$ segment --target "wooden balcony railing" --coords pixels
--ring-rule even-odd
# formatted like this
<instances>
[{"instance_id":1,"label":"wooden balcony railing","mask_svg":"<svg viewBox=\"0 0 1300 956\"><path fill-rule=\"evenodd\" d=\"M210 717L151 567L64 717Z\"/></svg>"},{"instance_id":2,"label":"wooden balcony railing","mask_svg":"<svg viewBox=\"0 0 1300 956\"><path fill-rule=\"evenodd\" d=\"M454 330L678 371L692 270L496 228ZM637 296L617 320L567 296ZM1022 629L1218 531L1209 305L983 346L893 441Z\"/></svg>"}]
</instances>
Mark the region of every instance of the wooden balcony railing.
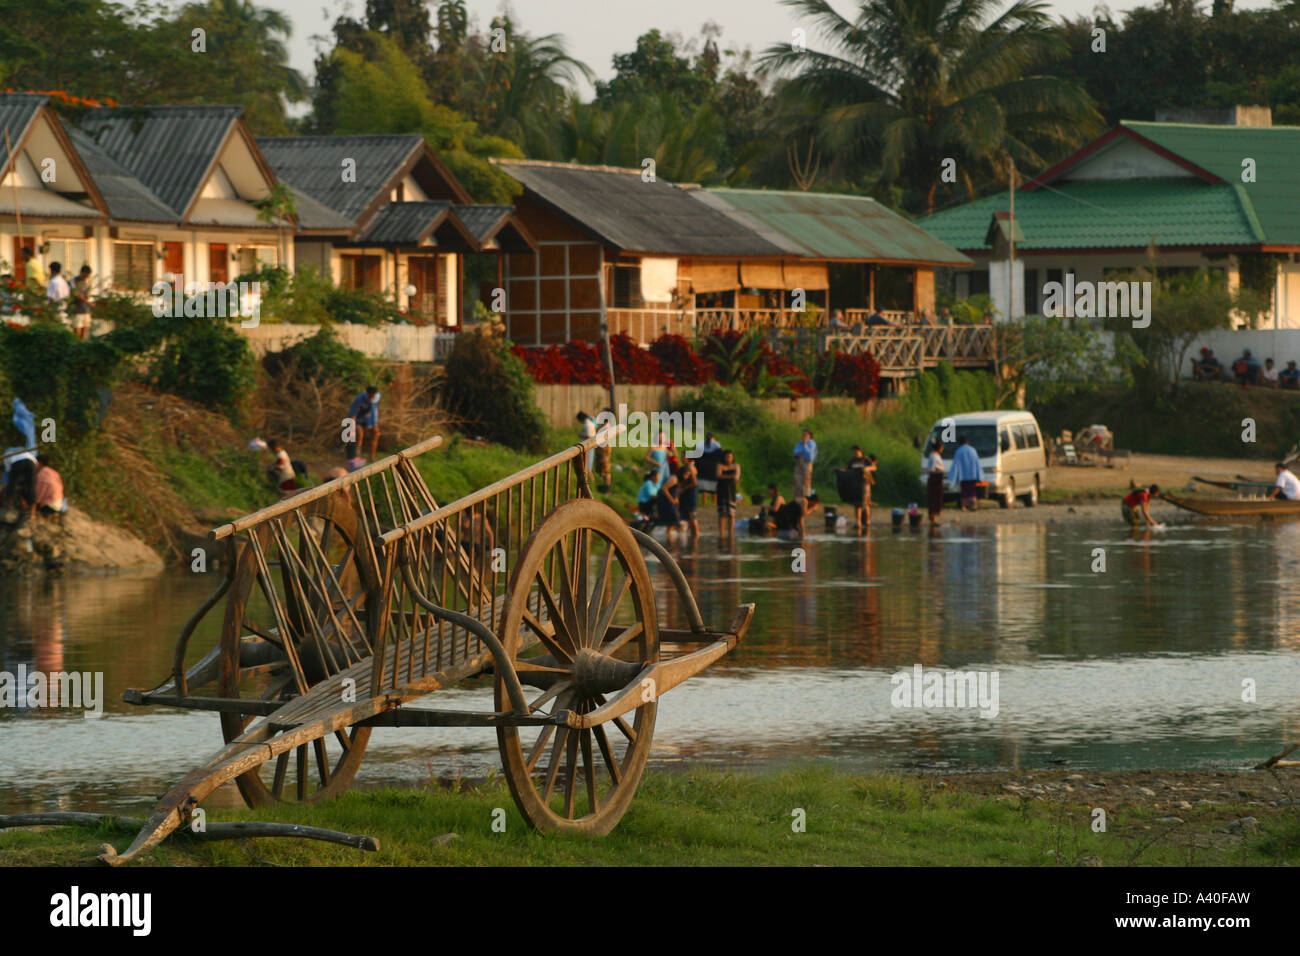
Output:
<instances>
[{"instance_id":1,"label":"wooden balcony railing","mask_svg":"<svg viewBox=\"0 0 1300 956\"><path fill-rule=\"evenodd\" d=\"M689 336L695 335L695 312L661 309L636 309L608 308L606 312L610 336L625 333L642 345L647 345L664 333Z\"/></svg>"}]
</instances>

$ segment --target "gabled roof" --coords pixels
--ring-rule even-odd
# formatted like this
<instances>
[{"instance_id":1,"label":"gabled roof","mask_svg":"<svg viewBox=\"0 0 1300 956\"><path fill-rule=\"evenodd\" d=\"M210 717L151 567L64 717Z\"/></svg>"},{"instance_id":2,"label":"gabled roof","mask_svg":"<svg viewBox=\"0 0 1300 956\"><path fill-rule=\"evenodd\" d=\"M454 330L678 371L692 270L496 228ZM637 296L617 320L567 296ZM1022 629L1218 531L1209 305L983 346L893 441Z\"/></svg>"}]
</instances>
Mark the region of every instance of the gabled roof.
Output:
<instances>
[{"instance_id":1,"label":"gabled roof","mask_svg":"<svg viewBox=\"0 0 1300 956\"><path fill-rule=\"evenodd\" d=\"M101 149L86 135L74 127L69 130L70 139L105 201L110 217L116 220L143 222L176 223L179 217L128 170Z\"/></svg>"},{"instance_id":2,"label":"gabled roof","mask_svg":"<svg viewBox=\"0 0 1300 956\"><path fill-rule=\"evenodd\" d=\"M0 177L8 173L10 159L3 135L3 129L8 131L10 141L16 149L35 117L48 98L40 94L18 93L0 94Z\"/></svg>"},{"instance_id":3,"label":"gabled roof","mask_svg":"<svg viewBox=\"0 0 1300 956\"><path fill-rule=\"evenodd\" d=\"M74 180L84 186L84 194L91 207L87 207L48 187L38 190L20 190L32 193L25 202L20 194L19 201L29 214L74 218L100 219L107 211L106 202L59 118L48 106L48 95L33 93L0 93L0 129L8 132L8 147L4 135L0 133L0 179L7 175L15 158L23 153L30 137L38 132L42 116L58 148L73 168ZM12 196L8 203L12 208ZM10 155L10 146L15 154Z\"/></svg>"},{"instance_id":4,"label":"gabled roof","mask_svg":"<svg viewBox=\"0 0 1300 956\"><path fill-rule=\"evenodd\" d=\"M707 189L692 192L696 199L723 211L795 256L814 259L920 263L940 265L968 265L971 261L958 251L869 197L777 190Z\"/></svg>"},{"instance_id":5,"label":"gabled roof","mask_svg":"<svg viewBox=\"0 0 1300 956\"><path fill-rule=\"evenodd\" d=\"M536 251L536 244L529 232L515 216L513 205L453 205L453 211L482 249L499 249L505 252L521 252Z\"/></svg>"},{"instance_id":6,"label":"gabled roof","mask_svg":"<svg viewBox=\"0 0 1300 956\"><path fill-rule=\"evenodd\" d=\"M1022 250L1129 248L1142 249L1154 242L1161 247L1247 247L1260 245L1265 237L1242 186L1208 183L1194 178L1065 181L1051 187L1016 194L1016 220L1024 238L1016 244ZM1007 211L1008 194L1000 193L935 214L919 221L920 226L947 243L966 252L985 252L992 214Z\"/></svg>"},{"instance_id":7,"label":"gabled roof","mask_svg":"<svg viewBox=\"0 0 1300 956\"><path fill-rule=\"evenodd\" d=\"M87 112L78 124L82 131L104 151L133 175L180 219L187 215L242 113L238 106L149 106L138 107L96 108Z\"/></svg>"},{"instance_id":8,"label":"gabled roof","mask_svg":"<svg viewBox=\"0 0 1300 956\"><path fill-rule=\"evenodd\" d=\"M594 237L621 251L691 256L780 257L790 254L787 248L759 235L729 215L694 198L691 189L678 187L660 178L647 182L642 179L642 170L516 160L492 160L530 192Z\"/></svg>"},{"instance_id":9,"label":"gabled roof","mask_svg":"<svg viewBox=\"0 0 1300 956\"><path fill-rule=\"evenodd\" d=\"M465 189L419 134L354 135L277 137L259 138L257 142L264 156L277 177L320 202L359 228L368 227L368 221L387 200L389 191L423 159L431 164L445 183L451 199L465 203L473 201ZM344 165L349 159L355 172L355 181L343 179Z\"/></svg>"},{"instance_id":10,"label":"gabled roof","mask_svg":"<svg viewBox=\"0 0 1300 956\"><path fill-rule=\"evenodd\" d=\"M381 208L359 240L368 244L383 245L419 245L443 225L455 219L451 214L451 203L443 201L389 203ZM454 229L464 231L459 221L455 221Z\"/></svg>"}]
</instances>

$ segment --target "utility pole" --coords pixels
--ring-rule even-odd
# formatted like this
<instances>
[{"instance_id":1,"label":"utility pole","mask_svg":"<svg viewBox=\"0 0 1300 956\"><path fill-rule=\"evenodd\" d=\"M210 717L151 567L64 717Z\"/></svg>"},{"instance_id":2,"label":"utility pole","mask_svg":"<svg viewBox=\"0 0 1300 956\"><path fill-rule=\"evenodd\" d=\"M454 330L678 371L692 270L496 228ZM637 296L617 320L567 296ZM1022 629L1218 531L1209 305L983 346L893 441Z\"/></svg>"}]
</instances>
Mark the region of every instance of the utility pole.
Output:
<instances>
[{"instance_id":1,"label":"utility pole","mask_svg":"<svg viewBox=\"0 0 1300 956\"><path fill-rule=\"evenodd\" d=\"M1011 157L1009 182L1010 188L1010 220L1008 233L1010 254L1009 261L1007 321L1012 321L1014 308L1014 291L1015 281L1014 277L1015 257L1015 187L1016 173L1014 159Z\"/></svg>"}]
</instances>

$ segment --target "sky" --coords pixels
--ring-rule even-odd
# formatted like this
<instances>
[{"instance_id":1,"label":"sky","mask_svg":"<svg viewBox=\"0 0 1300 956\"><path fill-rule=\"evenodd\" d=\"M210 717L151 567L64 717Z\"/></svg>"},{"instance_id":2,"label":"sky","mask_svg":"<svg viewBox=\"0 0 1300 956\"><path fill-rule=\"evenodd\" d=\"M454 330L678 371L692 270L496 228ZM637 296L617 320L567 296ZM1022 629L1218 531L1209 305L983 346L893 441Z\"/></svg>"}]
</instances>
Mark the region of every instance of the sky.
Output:
<instances>
[{"instance_id":1,"label":"sky","mask_svg":"<svg viewBox=\"0 0 1300 956\"><path fill-rule=\"evenodd\" d=\"M774 0L509 0L466 0L471 17L483 25L508 6L517 27L530 34L559 33L566 39L569 53L586 64L603 80L612 75L611 55L633 49L637 37L652 29L698 38L702 26L711 20L722 28L723 47L759 52L774 42L789 42L798 23L795 12ZM364 0L254 0L257 5L282 11L293 24L290 52L292 65L310 79L318 46L311 37L329 37L333 21L344 11L359 19L364 12ZM1071 18L1090 14L1099 5L1095 0L1060 0L1046 4L1053 15ZM1115 17L1137 6L1154 6L1157 1L1117 0L1107 5ZM1270 0L1237 0L1236 9L1257 9L1271 6ZM857 5L850 0L831 0L834 7L845 14ZM815 47L815 36L809 33L809 45Z\"/></svg>"}]
</instances>

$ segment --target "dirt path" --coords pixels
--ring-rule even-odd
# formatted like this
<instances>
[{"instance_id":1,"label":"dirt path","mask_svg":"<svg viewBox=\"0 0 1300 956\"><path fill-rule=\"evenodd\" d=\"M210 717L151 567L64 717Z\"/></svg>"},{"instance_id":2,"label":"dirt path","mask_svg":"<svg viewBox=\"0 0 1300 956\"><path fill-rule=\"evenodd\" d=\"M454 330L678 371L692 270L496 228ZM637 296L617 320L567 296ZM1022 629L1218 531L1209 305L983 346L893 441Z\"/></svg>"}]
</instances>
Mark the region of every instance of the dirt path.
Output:
<instances>
[{"instance_id":1,"label":"dirt path","mask_svg":"<svg viewBox=\"0 0 1300 956\"><path fill-rule=\"evenodd\" d=\"M1102 494L1128 489L1130 480L1143 485L1154 483L1170 490L1188 490L1194 476L1220 480L1233 480L1240 474L1254 479L1273 482L1274 471L1270 463L1252 460L1133 454L1127 468L1112 468L1097 466L1059 466L1049 468L1046 491L1049 495L1061 493Z\"/></svg>"}]
</instances>

